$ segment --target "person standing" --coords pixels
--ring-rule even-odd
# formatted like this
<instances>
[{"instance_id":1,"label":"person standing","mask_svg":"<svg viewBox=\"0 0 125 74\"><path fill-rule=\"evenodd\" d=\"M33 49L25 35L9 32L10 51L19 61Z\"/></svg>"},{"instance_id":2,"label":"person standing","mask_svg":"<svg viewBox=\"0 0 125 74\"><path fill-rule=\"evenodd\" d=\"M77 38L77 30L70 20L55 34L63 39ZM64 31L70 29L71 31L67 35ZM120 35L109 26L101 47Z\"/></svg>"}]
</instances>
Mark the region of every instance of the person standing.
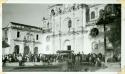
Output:
<instances>
[{"instance_id":1,"label":"person standing","mask_svg":"<svg viewBox=\"0 0 125 74\"><path fill-rule=\"evenodd\" d=\"M18 56L19 66L22 66L22 56L20 55Z\"/></svg>"},{"instance_id":2,"label":"person standing","mask_svg":"<svg viewBox=\"0 0 125 74\"><path fill-rule=\"evenodd\" d=\"M6 55L5 58L3 60L3 66L6 66L7 59Z\"/></svg>"}]
</instances>

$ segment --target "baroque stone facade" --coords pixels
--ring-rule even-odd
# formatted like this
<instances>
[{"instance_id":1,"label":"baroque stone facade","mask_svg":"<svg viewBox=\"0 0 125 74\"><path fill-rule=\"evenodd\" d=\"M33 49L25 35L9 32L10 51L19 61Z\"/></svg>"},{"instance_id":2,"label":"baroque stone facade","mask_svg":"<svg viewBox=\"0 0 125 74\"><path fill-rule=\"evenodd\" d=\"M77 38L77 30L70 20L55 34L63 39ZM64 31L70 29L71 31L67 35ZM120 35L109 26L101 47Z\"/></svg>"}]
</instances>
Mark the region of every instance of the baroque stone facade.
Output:
<instances>
[{"instance_id":1,"label":"baroque stone facade","mask_svg":"<svg viewBox=\"0 0 125 74\"><path fill-rule=\"evenodd\" d=\"M56 4L51 6L48 8L49 14L49 19L43 18L43 26L44 27L40 28L34 26L30 26L22 24L11 22L11 26L7 29L8 33L8 42L10 45L9 53L13 53L13 52L26 54L33 53L51 54L55 54L58 50L73 50L75 54L76 53L82 53L86 54L91 53L100 53L104 54L105 53L104 48L104 37L103 26L98 26L97 27L96 22L99 17L101 10L103 10L106 5L98 4L94 5L78 4Z\"/></svg>"},{"instance_id":2,"label":"baroque stone facade","mask_svg":"<svg viewBox=\"0 0 125 74\"><path fill-rule=\"evenodd\" d=\"M49 7L49 12L50 18L47 20L51 21L49 23L50 29L51 27L51 32L47 37L51 38L50 39L50 43L45 45L47 49L48 48L50 49L46 51L52 51L54 53L59 50L73 50L75 54L76 53L82 53L86 54L91 53L100 53L104 54L104 39L103 26L98 26L97 27L96 22L99 17L100 11L103 10L106 5L102 5L98 4L94 5L78 4L57 4ZM43 25L47 25L49 24L45 24Z\"/></svg>"}]
</instances>

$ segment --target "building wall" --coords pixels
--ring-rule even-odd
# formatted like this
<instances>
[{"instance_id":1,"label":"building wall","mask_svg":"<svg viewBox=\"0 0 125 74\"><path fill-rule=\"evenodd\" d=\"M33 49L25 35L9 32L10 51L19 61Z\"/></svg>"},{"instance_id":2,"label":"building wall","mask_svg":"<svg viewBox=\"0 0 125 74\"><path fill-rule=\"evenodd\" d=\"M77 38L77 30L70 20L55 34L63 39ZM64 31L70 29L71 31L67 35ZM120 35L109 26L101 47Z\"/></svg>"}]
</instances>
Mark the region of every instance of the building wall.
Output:
<instances>
[{"instance_id":1,"label":"building wall","mask_svg":"<svg viewBox=\"0 0 125 74\"><path fill-rule=\"evenodd\" d=\"M9 53L11 53L11 55L14 51L14 47L17 45L19 45L19 53L24 53L24 46L29 46L30 52L33 53L34 53L34 48L37 47L38 47L38 53L47 54L54 54L59 50L68 50L68 46L71 46L71 50L73 50L75 54L76 53L82 53L86 54L91 53L100 53L104 54L104 38L103 27L101 26L97 26L95 23L95 22L99 17L99 13L100 9L104 9L105 5L102 5L88 6L89 8L89 16L90 20L86 22L88 15L86 15L87 11L86 9L87 9L85 5L83 8L80 8L80 7L73 11L74 10L69 10L72 6L72 4L69 4L68 7L65 5L65 4L60 6L56 6L56 5L49 9L50 12L52 8L53 9L57 9L60 8L64 10L65 10L65 6L67 11L67 7L68 8L68 12L61 12L64 14L55 14L55 16L53 16L49 13L50 14L49 23L49 29L53 30L50 32L45 33L39 32L32 32L29 30L30 31L20 30L9 28L8 31L8 43L11 45L9 49ZM99 30L99 34L97 36L93 37L90 35L91 31L93 28L97 28ZM27 40L27 33L33 34L28 39L31 39L28 41L33 41L34 38L35 42L36 43L30 42L25 44L24 40L23 42L25 35ZM95 13L95 18L91 19L91 12L94 11ZM68 21L71 20L71 27L69 30L68 25ZM17 34L18 30L20 32L20 36L21 37L17 38ZM48 27L46 22L43 29L47 29ZM38 34L39 36L39 40L36 40L36 35ZM45 21L48 22L48 20Z\"/></svg>"},{"instance_id":2,"label":"building wall","mask_svg":"<svg viewBox=\"0 0 125 74\"><path fill-rule=\"evenodd\" d=\"M15 46L18 45L19 47L19 53L22 53L23 55L24 51L24 47L27 46L29 47L31 53L34 53L34 48L37 47L38 47L38 52L40 52L41 51L40 46L42 42L41 43L42 39L41 41L42 34L38 32L32 32L29 30L30 31L16 29L10 28L8 30L8 44L10 45L9 50L9 54L11 54L15 52ZM26 37L26 41L27 40L31 42L28 42L25 44L24 40ZM20 32L19 37L17 37L17 32ZM36 39L36 35L38 35L38 40ZM13 25L11 24L10 24L11 26ZM29 32L30 35L28 35ZM36 42L33 42L34 41Z\"/></svg>"},{"instance_id":3,"label":"building wall","mask_svg":"<svg viewBox=\"0 0 125 74\"><path fill-rule=\"evenodd\" d=\"M56 15L55 13L55 16L51 16L51 20L50 18L52 25L52 32L56 35L57 33L57 35L61 32L63 34L67 34L65 35L53 37L52 38L52 45L53 47L51 48L56 50L52 50L56 52L58 50L67 50L67 46L70 45L71 45L71 50L72 50L76 53L86 53L84 54L93 53L100 53L104 54L104 40L103 31L103 27L99 26L96 26L95 22L99 17L99 11L102 9L104 9L105 5L97 5L93 6L90 6L89 8L89 12L90 18L89 22L86 22L86 7L82 8L84 9L81 8L77 10L68 12L63 14L60 14ZM70 29L70 33L71 32L74 30L75 32L83 30L82 29L82 28L86 31L82 33L68 34L69 33L68 22L69 18L70 19L72 20L72 24L70 25L72 25ZM92 28L97 28L99 31L99 35L95 37L91 37L90 34L90 32ZM95 18L91 19L91 12L94 11L95 13ZM65 5L61 6L64 8ZM55 5L55 8L53 7L54 10L56 7Z\"/></svg>"},{"instance_id":4,"label":"building wall","mask_svg":"<svg viewBox=\"0 0 125 74\"><path fill-rule=\"evenodd\" d=\"M97 20L99 18L100 10L104 10L104 6L105 8L106 4L98 4L96 5L90 5L90 12L89 13L90 17L90 21ZM95 12L95 18L91 19L91 13L94 12Z\"/></svg>"},{"instance_id":5,"label":"building wall","mask_svg":"<svg viewBox=\"0 0 125 74\"><path fill-rule=\"evenodd\" d=\"M71 32L74 28L76 31L81 29L82 25L84 28L86 24L86 14L85 16L86 9L84 8L82 9L80 9L75 11L67 12L68 13L58 15L51 17L52 29L52 31L56 34L60 33L58 32L60 31L64 33L67 33L69 30L68 26L68 22L70 19L72 23L71 26Z\"/></svg>"}]
</instances>

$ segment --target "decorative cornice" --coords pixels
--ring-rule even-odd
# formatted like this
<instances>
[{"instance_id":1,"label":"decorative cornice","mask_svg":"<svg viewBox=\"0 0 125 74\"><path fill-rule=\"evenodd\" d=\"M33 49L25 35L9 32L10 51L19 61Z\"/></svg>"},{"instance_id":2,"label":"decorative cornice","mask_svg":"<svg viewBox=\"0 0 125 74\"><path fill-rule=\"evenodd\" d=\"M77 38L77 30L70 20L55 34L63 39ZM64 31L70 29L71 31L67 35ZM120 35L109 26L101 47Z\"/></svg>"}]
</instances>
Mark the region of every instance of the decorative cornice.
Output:
<instances>
[{"instance_id":1,"label":"decorative cornice","mask_svg":"<svg viewBox=\"0 0 125 74\"><path fill-rule=\"evenodd\" d=\"M64 4L59 6L61 6L62 7L56 8L50 8L51 13L50 11L51 17L54 16L62 15L63 14L74 11L81 9L87 6L86 4L72 4L72 6L66 8L65 6L64 8ZM51 6L54 7L58 6L58 5L53 5L55 6ZM60 11L60 12L59 13L59 11Z\"/></svg>"},{"instance_id":2,"label":"decorative cornice","mask_svg":"<svg viewBox=\"0 0 125 74\"><path fill-rule=\"evenodd\" d=\"M39 43L40 44L42 42L37 41L25 40L13 39L15 41L20 42L31 43Z\"/></svg>"},{"instance_id":3,"label":"decorative cornice","mask_svg":"<svg viewBox=\"0 0 125 74\"><path fill-rule=\"evenodd\" d=\"M34 26L32 26L24 24L12 22L10 22L12 26L13 25L22 27L31 28L42 30L42 28Z\"/></svg>"}]
</instances>

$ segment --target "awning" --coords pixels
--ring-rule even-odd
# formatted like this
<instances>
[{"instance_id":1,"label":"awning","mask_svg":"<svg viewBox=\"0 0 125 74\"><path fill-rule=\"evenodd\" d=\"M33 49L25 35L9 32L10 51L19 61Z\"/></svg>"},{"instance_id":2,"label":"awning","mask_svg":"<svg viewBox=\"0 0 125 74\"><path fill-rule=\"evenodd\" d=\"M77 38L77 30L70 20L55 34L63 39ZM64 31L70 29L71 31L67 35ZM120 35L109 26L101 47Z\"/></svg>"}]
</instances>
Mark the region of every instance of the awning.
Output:
<instances>
[{"instance_id":1,"label":"awning","mask_svg":"<svg viewBox=\"0 0 125 74\"><path fill-rule=\"evenodd\" d=\"M68 53L75 52L73 50L58 50L57 53Z\"/></svg>"},{"instance_id":2,"label":"awning","mask_svg":"<svg viewBox=\"0 0 125 74\"><path fill-rule=\"evenodd\" d=\"M6 48L10 46L6 41L2 41L2 48Z\"/></svg>"}]
</instances>

